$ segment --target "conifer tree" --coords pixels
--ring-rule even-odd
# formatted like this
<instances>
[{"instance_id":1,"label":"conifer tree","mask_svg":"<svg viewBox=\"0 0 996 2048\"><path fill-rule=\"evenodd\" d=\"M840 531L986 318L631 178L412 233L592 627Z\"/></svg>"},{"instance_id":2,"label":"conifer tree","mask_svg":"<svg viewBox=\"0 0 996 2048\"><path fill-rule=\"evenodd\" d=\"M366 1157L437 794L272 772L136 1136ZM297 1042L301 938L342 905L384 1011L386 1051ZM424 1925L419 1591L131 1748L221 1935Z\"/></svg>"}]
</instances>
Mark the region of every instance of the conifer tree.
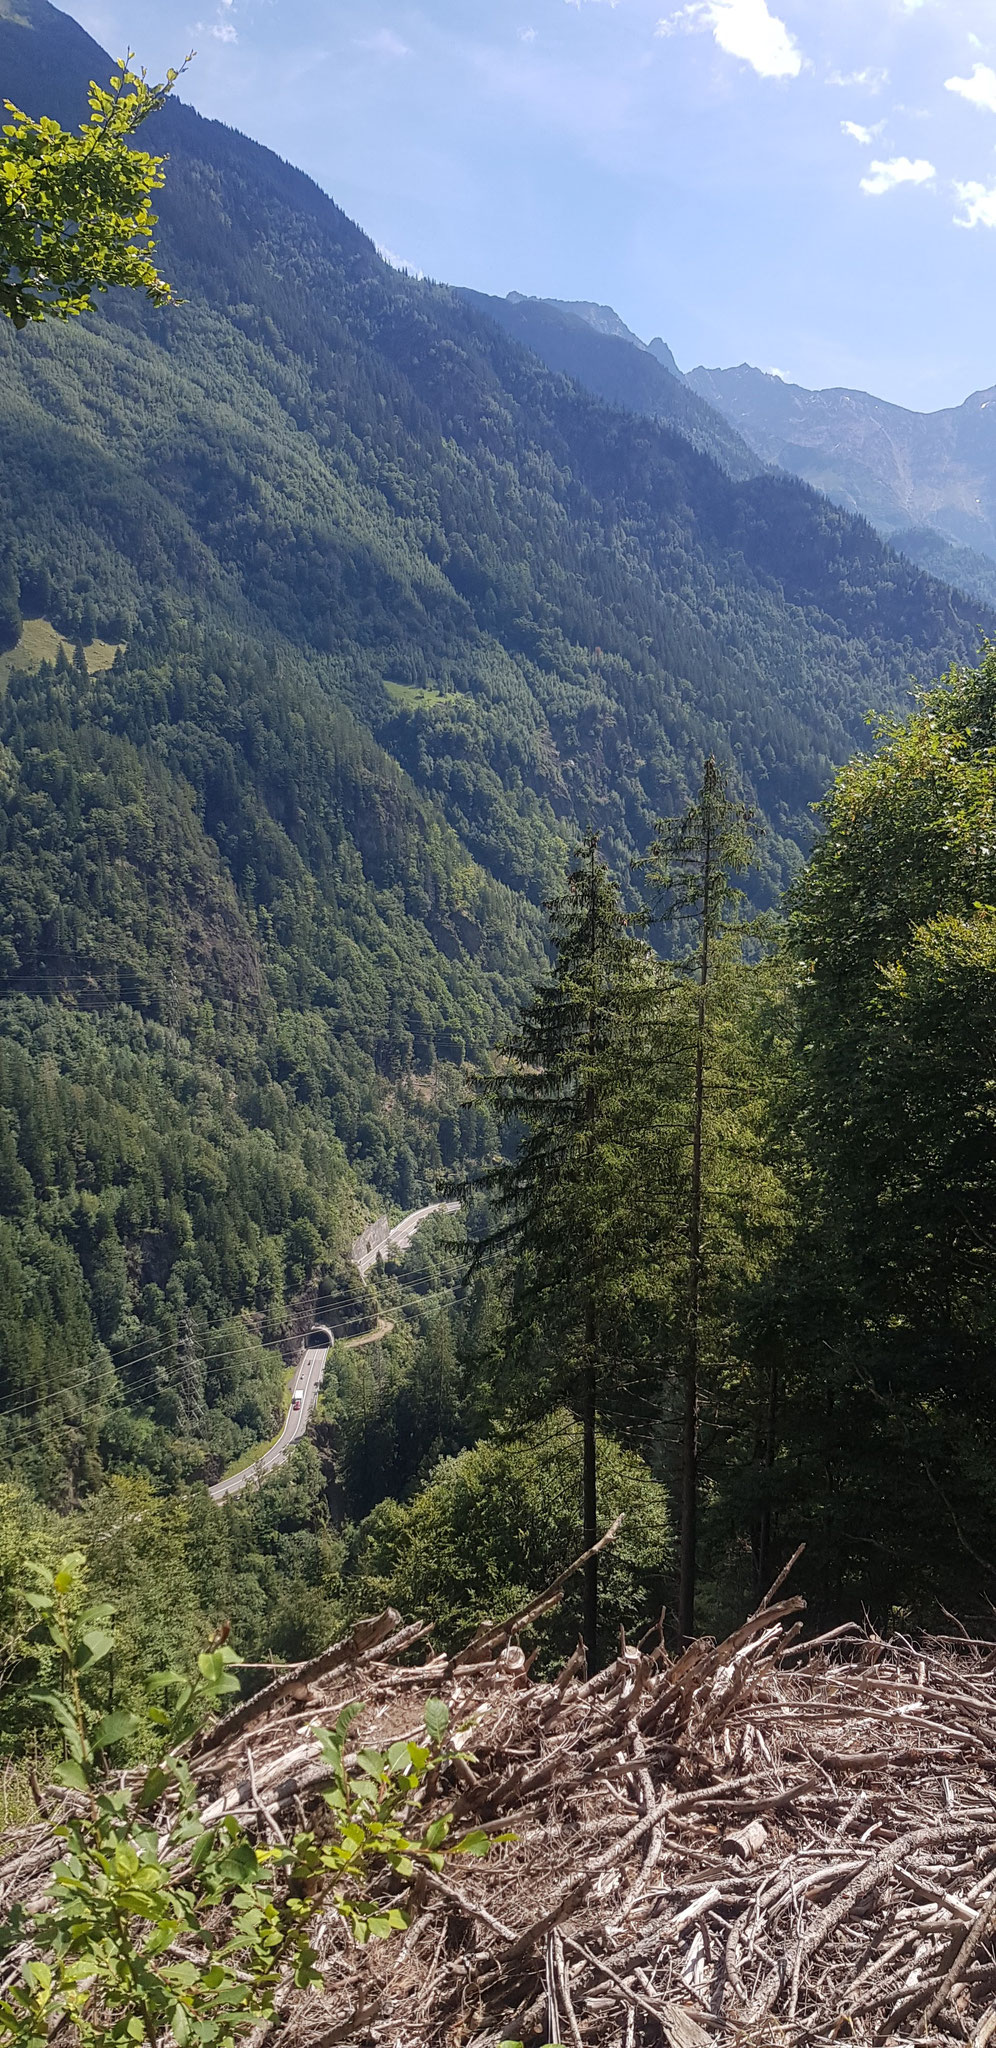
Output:
<instances>
[{"instance_id":1,"label":"conifer tree","mask_svg":"<svg viewBox=\"0 0 996 2048\"><path fill-rule=\"evenodd\" d=\"M648 947L623 910L619 891L598 855L596 834L586 835L563 892L547 905L553 954L552 969L523 1010L519 1029L500 1050L500 1071L479 1086L500 1122L518 1136L515 1157L476 1179L472 1187L489 1195L498 1220L478 1255L506 1254L515 1263L511 1321L512 1381L519 1366L518 1392L540 1411L565 1401L583 1422L583 1548L597 1539L596 1420L611 1370L626 1372L619 1341L633 1265L634 1222L627 1136L632 1108L640 1098L634 1070L647 1070L645 1021L653 1001L656 973ZM597 1558L585 1567L584 1636L590 1666L597 1658Z\"/></svg>"},{"instance_id":2,"label":"conifer tree","mask_svg":"<svg viewBox=\"0 0 996 2048\"><path fill-rule=\"evenodd\" d=\"M17 646L23 623L20 607L18 580L9 557L0 557L0 652L4 652Z\"/></svg>"},{"instance_id":3,"label":"conifer tree","mask_svg":"<svg viewBox=\"0 0 996 2048\"><path fill-rule=\"evenodd\" d=\"M707 758L699 794L679 817L659 821L651 848L639 866L645 875L652 922L664 935L668 958L661 989L661 1024L668 1050L668 1072L661 1075L655 1129L658 1148L671 1155L669 1166L656 1168L656 1186L670 1188L669 1205L658 1217L661 1264L683 1274L679 1343L681 1391L680 1524L678 1627L683 1641L694 1636L698 1523L700 1386L713 1249L717 1233L716 1197L725 1172L718 1156L730 1139L731 1099L737 1085L730 1070L738 1057L736 1019L738 971L742 968L744 939L754 927L743 915L744 895L733 879L754 864L753 813L731 796L727 777L712 756Z\"/></svg>"}]
</instances>

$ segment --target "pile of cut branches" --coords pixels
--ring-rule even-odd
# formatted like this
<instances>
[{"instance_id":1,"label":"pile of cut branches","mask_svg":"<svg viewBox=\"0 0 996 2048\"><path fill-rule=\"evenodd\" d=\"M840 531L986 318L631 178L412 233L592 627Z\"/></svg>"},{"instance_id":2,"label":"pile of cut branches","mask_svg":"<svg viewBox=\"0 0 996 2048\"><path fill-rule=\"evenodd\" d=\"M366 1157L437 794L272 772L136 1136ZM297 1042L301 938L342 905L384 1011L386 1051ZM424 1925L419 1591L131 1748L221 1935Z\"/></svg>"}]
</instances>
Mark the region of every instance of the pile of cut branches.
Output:
<instances>
[{"instance_id":1,"label":"pile of cut branches","mask_svg":"<svg viewBox=\"0 0 996 2048\"><path fill-rule=\"evenodd\" d=\"M287 1671L189 1745L204 1825L229 1812L263 1840L316 1820L330 1773L310 1726L330 1724L350 1700L363 1705L349 1739L358 1751L416 1737L431 1699L447 1703L451 1734L445 1767L426 1784L423 1820L451 1813L459 1830L485 1830L497 1843L486 1858L402 1876L384 1869L383 1901L411 1912L407 1933L359 1947L334 1908L321 1912L313 1936L324 1986L285 1992L275 2039L285 2048L384 2044L384 2048L493 2048L499 2042L672 2046L923 2042L996 2040L996 1649L961 1637L885 1641L854 1628L802 1642L798 1599L777 1599L777 1593L725 1642L698 1641L675 1661L657 1640L621 1650L609 1667L587 1678L578 1654L552 1682L536 1682L517 1639L529 1615L479 1636L455 1657L412 1655L427 1631L388 1612L321 1656ZM53 1853L51 1830L39 1822L0 1860L0 1903L38 1893Z\"/></svg>"}]
</instances>

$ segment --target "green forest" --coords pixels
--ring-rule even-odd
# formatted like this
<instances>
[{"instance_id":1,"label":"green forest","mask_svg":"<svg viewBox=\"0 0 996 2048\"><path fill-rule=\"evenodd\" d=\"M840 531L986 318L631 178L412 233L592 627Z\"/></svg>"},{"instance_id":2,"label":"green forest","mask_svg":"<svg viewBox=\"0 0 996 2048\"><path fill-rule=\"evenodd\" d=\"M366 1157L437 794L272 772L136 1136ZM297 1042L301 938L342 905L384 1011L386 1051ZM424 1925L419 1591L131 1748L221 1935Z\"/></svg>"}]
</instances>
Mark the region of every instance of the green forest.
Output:
<instances>
[{"instance_id":1,"label":"green forest","mask_svg":"<svg viewBox=\"0 0 996 2048\"><path fill-rule=\"evenodd\" d=\"M264 149L172 100L148 122L149 147L169 153L157 255L177 300L156 306L115 295L79 323L0 332L0 1633L2 1798L23 1810L25 1759L46 1743L35 1578L76 1552L89 1598L114 1610L113 1705L135 1717L123 1754L152 1754L157 1672L195 1669L198 1650L228 1637L248 1667L303 1658L385 1604L432 1619L442 1646L527 1600L622 1515L619 1537L530 1639L544 1671L584 1637L590 1666L664 1616L672 1641L734 1625L794 1552L814 1627L866 1612L880 1628L930 1625L949 1612L986 1634L996 1534L992 1462L996 662L979 609L801 483L744 465L721 422L624 411L541 363L472 296L394 271L318 187ZM109 68L96 44L43 0L0 3L0 72L17 105L76 121L86 78ZM276 1435L302 1334L321 1311L337 1333L311 1438L266 1484L218 1506L206 1488ZM348 1260L357 1231L447 1194L461 1201L366 1287Z\"/></svg>"},{"instance_id":2,"label":"green forest","mask_svg":"<svg viewBox=\"0 0 996 2048\"><path fill-rule=\"evenodd\" d=\"M398 1149L448 1164L465 1212L436 1219L362 1301L330 1254L359 1182L344 1145L323 1140L303 1062L290 1089L277 1011L272 1038L216 989L160 1023L117 1000L102 1013L12 996L4 1054L5 1625L10 1657L28 1654L25 1560L77 1546L124 1619L118 1689L135 1706L151 1673L226 1622L248 1658L308 1655L356 1616L388 1603L433 1617L443 1643L536 1590L621 1512L624 1529L594 1585L580 1585L539 1633L543 1656L564 1655L582 1626L593 1657L667 1608L684 1634L731 1625L801 1541L808 1546L797 1571L816 1621L830 1626L865 1607L881 1627L931 1622L951 1611L984 1629L993 1525L990 1442L993 896L996 652L952 672L837 774L814 850L777 917L754 912L742 888L758 855L759 821L710 758L693 803L660 823L633 875L637 911L589 835L548 909L550 959L492 1056L453 1073L419 1123L417 1092L395 1110ZM266 1485L218 1508L200 1485L276 1414L282 1377L264 1335L280 1328L284 1301L320 1273L327 1293L388 1333L355 1347L348 1311L330 1361L314 1440ZM148 1110L167 1085L186 1106L185 1124L150 1144ZM141 1559L175 1556L167 1600ZM24 1052L34 1005L42 1058Z\"/></svg>"}]
</instances>

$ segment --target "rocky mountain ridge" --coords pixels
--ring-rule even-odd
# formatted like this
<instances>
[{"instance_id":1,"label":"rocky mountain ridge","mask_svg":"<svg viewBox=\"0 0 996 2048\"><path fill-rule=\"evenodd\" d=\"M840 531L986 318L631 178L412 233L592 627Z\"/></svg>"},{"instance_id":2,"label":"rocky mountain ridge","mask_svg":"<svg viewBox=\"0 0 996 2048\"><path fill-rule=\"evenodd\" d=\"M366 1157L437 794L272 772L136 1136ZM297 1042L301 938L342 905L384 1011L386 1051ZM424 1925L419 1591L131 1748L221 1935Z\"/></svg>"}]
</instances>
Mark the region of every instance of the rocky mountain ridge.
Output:
<instances>
[{"instance_id":1,"label":"rocky mountain ridge","mask_svg":"<svg viewBox=\"0 0 996 2048\"><path fill-rule=\"evenodd\" d=\"M804 479L846 510L865 518L911 560L990 605L996 595L996 386L973 393L959 406L921 414L861 391L842 388L811 390L745 363L735 367L680 370L670 348L659 336L645 344L609 306L534 298L512 293L506 301L487 301L492 316L554 366L568 371L611 402L668 419L737 476L759 465L775 467ZM710 413L683 410L674 385L704 401ZM600 339L595 345L579 336L585 326ZM664 373L655 379L648 358Z\"/></svg>"}]
</instances>

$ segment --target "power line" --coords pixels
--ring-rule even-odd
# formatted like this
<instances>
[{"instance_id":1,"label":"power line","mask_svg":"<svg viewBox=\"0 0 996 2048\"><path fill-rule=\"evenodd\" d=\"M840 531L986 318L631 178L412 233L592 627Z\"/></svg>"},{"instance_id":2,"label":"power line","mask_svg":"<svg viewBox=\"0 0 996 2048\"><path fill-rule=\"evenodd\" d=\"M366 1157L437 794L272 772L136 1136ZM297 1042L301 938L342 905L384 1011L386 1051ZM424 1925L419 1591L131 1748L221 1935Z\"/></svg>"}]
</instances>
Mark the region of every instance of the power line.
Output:
<instances>
[{"instance_id":1,"label":"power line","mask_svg":"<svg viewBox=\"0 0 996 2048\"><path fill-rule=\"evenodd\" d=\"M135 1378L130 1376L135 1365L153 1366L155 1361L175 1354L180 1340L179 1336L175 1339L139 1354L136 1359L110 1359L110 1368L124 1393L136 1393L156 1383L160 1376L156 1370L147 1371ZM303 1342L303 1334L264 1340L246 1327L244 1342L197 1353L196 1364L205 1365L244 1355L246 1341L258 1350L281 1352L286 1346ZM73 1385L51 1390L47 1393L0 1404L0 1419L21 1415L35 1415L39 1411L83 1390L77 1380ZM361 1294L343 1294L323 1304L319 1313L336 1315L338 1310L352 1308L353 1312L339 1318L348 1324L362 1322L370 1312ZM85 1380L99 1379L109 1369L103 1361L95 1361L85 1372Z\"/></svg>"}]
</instances>

